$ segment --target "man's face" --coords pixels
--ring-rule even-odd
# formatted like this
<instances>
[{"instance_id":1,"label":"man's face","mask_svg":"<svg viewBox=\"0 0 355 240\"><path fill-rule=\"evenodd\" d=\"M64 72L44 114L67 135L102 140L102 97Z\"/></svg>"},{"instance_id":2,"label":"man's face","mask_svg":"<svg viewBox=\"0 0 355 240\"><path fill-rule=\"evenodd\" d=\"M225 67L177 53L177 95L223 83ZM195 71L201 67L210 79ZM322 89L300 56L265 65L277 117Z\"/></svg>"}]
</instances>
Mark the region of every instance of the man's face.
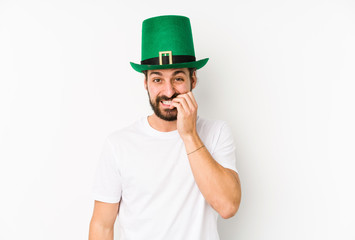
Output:
<instances>
[{"instance_id":1,"label":"man's face","mask_svg":"<svg viewBox=\"0 0 355 240\"><path fill-rule=\"evenodd\" d=\"M160 118L167 121L173 121L177 120L177 109L171 105L171 100L180 94L186 93L190 91L195 87L196 83L196 76L194 71L192 79L190 75L188 68L181 68L179 69L170 69L148 70L144 85L147 90L151 106L155 114Z\"/></svg>"}]
</instances>

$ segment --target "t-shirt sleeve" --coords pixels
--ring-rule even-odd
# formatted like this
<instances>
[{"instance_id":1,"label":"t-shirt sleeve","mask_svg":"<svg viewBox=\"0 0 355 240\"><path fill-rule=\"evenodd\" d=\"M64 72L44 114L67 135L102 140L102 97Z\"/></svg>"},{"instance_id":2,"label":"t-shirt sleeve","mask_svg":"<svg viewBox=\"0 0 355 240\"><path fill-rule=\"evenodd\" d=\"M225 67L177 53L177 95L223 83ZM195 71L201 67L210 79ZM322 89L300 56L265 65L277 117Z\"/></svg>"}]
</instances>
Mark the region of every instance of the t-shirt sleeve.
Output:
<instances>
[{"instance_id":1,"label":"t-shirt sleeve","mask_svg":"<svg viewBox=\"0 0 355 240\"><path fill-rule=\"evenodd\" d=\"M227 168L231 169L238 173L239 173L236 167L236 162L235 145L231 130L229 126L226 122L223 122L218 139L217 140L212 156L216 161L224 167Z\"/></svg>"},{"instance_id":2,"label":"t-shirt sleeve","mask_svg":"<svg viewBox=\"0 0 355 240\"><path fill-rule=\"evenodd\" d=\"M117 167L117 156L115 152L112 144L108 138L106 138L103 147L97 166L95 174L94 181L92 188L92 199L100 201L110 203L118 203L121 197L122 185L121 177L119 171Z\"/></svg>"}]
</instances>

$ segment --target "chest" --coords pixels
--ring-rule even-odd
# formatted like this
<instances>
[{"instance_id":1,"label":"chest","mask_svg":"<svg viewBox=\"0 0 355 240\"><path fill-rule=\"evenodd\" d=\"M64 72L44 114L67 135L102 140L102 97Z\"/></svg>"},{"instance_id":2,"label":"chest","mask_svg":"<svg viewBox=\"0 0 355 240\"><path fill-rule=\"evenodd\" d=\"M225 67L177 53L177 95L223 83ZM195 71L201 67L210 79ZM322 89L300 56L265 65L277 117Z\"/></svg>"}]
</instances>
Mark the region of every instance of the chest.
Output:
<instances>
[{"instance_id":1,"label":"chest","mask_svg":"<svg viewBox=\"0 0 355 240\"><path fill-rule=\"evenodd\" d=\"M144 199L147 201L160 199L159 197L166 199L172 198L177 194L182 192L195 186L195 182L186 153L184 145L181 140L165 140L162 141L146 143L135 148L126 147L122 152L121 160L120 164L121 168L122 184L122 196L123 200L129 200L129 202L141 201Z\"/></svg>"}]
</instances>

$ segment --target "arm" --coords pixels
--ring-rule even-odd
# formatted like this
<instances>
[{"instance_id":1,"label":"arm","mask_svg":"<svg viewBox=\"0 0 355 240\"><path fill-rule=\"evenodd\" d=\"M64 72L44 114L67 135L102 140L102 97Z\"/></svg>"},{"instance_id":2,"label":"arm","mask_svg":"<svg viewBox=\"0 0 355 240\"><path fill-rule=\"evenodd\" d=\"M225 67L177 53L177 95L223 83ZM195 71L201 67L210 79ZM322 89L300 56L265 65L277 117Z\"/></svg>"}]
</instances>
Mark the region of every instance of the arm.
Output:
<instances>
[{"instance_id":1,"label":"arm","mask_svg":"<svg viewBox=\"0 0 355 240\"><path fill-rule=\"evenodd\" d=\"M193 152L188 155L191 168L196 182L202 194L208 203L224 218L229 218L235 215L239 207L241 199L241 189L239 177L237 173L231 169L225 168L215 161L207 149L204 147L196 151L195 150L202 146L203 143L197 134L184 138L184 142L187 153Z\"/></svg>"},{"instance_id":2,"label":"arm","mask_svg":"<svg viewBox=\"0 0 355 240\"><path fill-rule=\"evenodd\" d=\"M114 232L114 225L119 209L119 203L108 203L97 201L95 200L93 215L90 223L89 236L89 240L113 240Z\"/></svg>"},{"instance_id":3,"label":"arm","mask_svg":"<svg viewBox=\"0 0 355 240\"><path fill-rule=\"evenodd\" d=\"M228 218L234 216L239 207L241 199L241 189L239 177L237 173L230 169L225 168L215 161L211 155L205 147L200 148L203 144L196 131L197 109L197 104L191 92L186 93L188 94L181 94L173 99L173 105L178 109L177 126L178 131L185 145L192 171L196 182L202 194L208 203L224 218Z\"/></svg>"}]
</instances>

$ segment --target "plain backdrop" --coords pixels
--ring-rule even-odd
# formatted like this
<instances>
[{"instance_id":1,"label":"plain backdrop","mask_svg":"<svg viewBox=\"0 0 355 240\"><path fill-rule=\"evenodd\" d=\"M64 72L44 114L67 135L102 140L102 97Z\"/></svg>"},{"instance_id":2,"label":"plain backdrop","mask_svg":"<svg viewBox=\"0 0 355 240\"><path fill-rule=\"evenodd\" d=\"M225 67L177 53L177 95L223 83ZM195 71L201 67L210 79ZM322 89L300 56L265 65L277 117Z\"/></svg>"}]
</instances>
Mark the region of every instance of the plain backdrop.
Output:
<instances>
[{"instance_id":1,"label":"plain backdrop","mask_svg":"<svg viewBox=\"0 0 355 240\"><path fill-rule=\"evenodd\" d=\"M194 92L199 105L199 115L208 118L226 120L232 127L237 149L237 163L242 185L242 201L238 213L231 219L218 219L221 240L329 240L333 239L354 240L355 190L355 111L355 70L355 2L351 0L310 0L288 1L282 0L220 1L130 1L108 0L16 1L0 0L0 239L72 240L87 239L93 204L91 189L95 168L106 136L144 116L151 114L147 94L143 86L143 75L136 72L129 66L129 61L140 63L141 24L144 19L159 15L175 14L188 16L191 20L197 59L210 58L206 66L198 71L198 84Z\"/></svg>"}]
</instances>

